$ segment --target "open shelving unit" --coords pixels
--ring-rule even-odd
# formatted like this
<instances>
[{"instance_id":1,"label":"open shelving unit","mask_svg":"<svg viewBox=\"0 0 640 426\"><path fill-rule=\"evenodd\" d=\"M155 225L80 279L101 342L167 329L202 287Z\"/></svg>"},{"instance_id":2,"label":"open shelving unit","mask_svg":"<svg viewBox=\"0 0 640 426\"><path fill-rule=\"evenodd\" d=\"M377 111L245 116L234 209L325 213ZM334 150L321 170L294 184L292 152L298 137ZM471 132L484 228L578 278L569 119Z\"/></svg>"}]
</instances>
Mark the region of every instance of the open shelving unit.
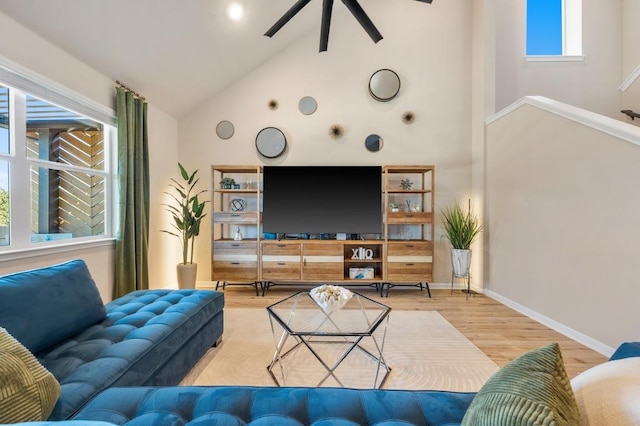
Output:
<instances>
[{"instance_id":1,"label":"open shelving unit","mask_svg":"<svg viewBox=\"0 0 640 426\"><path fill-rule=\"evenodd\" d=\"M259 255L261 231L261 166L212 166L212 175L211 231L212 239L212 280L216 282L216 290L221 283L223 288L227 285L250 285L254 287L257 295L260 285ZM227 177L235 181L234 187L223 186L221 182Z\"/></svg>"},{"instance_id":2,"label":"open shelving unit","mask_svg":"<svg viewBox=\"0 0 640 426\"><path fill-rule=\"evenodd\" d=\"M429 283L433 278L434 195L435 175L435 166L415 165L411 166L400 165L383 167L384 183L383 187L385 208L384 229L385 243L385 271L384 280L387 296L391 287L402 285L415 285L421 289L425 288L430 295ZM399 205L399 211L393 211L391 205Z\"/></svg>"},{"instance_id":3,"label":"open shelving unit","mask_svg":"<svg viewBox=\"0 0 640 426\"><path fill-rule=\"evenodd\" d=\"M223 286L237 284L250 285L264 293L273 283L335 283L345 285L375 285L381 294L388 295L390 288L400 285L417 286L430 292L428 284L433 277L434 193L434 166L399 166L382 167L382 188L383 234L355 240L287 239L277 240L265 238L262 232L262 166L212 166L212 280ZM219 182L225 178L234 178L236 186L229 188L221 187ZM398 211L390 209L393 202L400 205Z\"/></svg>"}]
</instances>

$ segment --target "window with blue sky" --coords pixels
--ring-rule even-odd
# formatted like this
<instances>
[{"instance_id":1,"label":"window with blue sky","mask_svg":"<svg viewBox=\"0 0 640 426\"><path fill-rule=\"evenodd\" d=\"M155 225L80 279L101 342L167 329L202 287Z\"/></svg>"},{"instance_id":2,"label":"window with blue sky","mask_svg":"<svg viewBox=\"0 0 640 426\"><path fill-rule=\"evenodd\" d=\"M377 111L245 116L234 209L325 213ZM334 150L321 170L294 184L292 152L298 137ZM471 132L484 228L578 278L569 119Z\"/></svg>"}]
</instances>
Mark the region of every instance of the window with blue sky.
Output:
<instances>
[{"instance_id":1,"label":"window with blue sky","mask_svg":"<svg viewBox=\"0 0 640 426\"><path fill-rule=\"evenodd\" d=\"M577 56L582 55L582 0L527 0L526 35L526 56Z\"/></svg>"},{"instance_id":2,"label":"window with blue sky","mask_svg":"<svg viewBox=\"0 0 640 426\"><path fill-rule=\"evenodd\" d=\"M526 55L563 55L562 14L562 0L527 0L527 46Z\"/></svg>"}]
</instances>

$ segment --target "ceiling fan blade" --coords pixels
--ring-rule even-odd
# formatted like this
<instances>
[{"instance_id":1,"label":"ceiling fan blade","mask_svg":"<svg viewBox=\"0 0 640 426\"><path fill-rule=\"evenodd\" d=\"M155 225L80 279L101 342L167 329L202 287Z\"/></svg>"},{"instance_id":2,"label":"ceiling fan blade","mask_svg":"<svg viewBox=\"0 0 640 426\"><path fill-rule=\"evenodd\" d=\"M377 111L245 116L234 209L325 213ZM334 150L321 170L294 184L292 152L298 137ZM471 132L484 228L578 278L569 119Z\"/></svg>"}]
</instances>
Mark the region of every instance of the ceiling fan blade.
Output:
<instances>
[{"instance_id":1,"label":"ceiling fan blade","mask_svg":"<svg viewBox=\"0 0 640 426\"><path fill-rule=\"evenodd\" d=\"M375 43L379 42L383 37L373 23L366 13L360 5L357 0L342 0L345 5L351 12L368 34Z\"/></svg>"},{"instance_id":2,"label":"ceiling fan blade","mask_svg":"<svg viewBox=\"0 0 640 426\"><path fill-rule=\"evenodd\" d=\"M432 2L432 0L417 0L415 1L419 1L431 4Z\"/></svg>"},{"instance_id":3,"label":"ceiling fan blade","mask_svg":"<svg viewBox=\"0 0 640 426\"><path fill-rule=\"evenodd\" d=\"M330 26L332 11L333 4L333 0L323 0L323 6L321 27L321 31L320 46L319 51L321 52L326 51L328 47L328 43Z\"/></svg>"},{"instance_id":4,"label":"ceiling fan blade","mask_svg":"<svg viewBox=\"0 0 640 426\"><path fill-rule=\"evenodd\" d=\"M296 4L294 4L274 25L263 35L270 37L274 35L290 20L303 8L312 0L298 0Z\"/></svg>"}]
</instances>

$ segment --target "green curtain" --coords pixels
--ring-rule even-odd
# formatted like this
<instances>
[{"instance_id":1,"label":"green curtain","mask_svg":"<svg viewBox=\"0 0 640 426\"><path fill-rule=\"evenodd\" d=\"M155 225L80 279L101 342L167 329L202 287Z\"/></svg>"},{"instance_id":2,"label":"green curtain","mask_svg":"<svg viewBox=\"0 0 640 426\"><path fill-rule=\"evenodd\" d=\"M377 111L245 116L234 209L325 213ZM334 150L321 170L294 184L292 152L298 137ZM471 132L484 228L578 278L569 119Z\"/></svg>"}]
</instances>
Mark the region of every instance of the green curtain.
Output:
<instances>
[{"instance_id":1,"label":"green curtain","mask_svg":"<svg viewBox=\"0 0 640 426\"><path fill-rule=\"evenodd\" d=\"M147 115L147 103L128 90L118 87L117 92L118 159L119 213L119 227L116 237L116 266L113 296L116 298L135 290L148 289L148 247L149 225L149 173Z\"/></svg>"}]
</instances>

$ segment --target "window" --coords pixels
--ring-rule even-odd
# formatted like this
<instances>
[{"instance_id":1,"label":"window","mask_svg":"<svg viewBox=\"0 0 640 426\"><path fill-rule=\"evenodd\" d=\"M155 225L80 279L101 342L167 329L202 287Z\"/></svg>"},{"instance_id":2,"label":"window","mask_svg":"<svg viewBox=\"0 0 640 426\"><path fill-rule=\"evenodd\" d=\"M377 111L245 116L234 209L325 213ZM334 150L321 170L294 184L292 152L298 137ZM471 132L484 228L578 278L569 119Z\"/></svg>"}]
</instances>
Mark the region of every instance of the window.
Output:
<instances>
[{"instance_id":1,"label":"window","mask_svg":"<svg viewBox=\"0 0 640 426\"><path fill-rule=\"evenodd\" d=\"M582 56L582 0L527 0L526 45L526 56Z\"/></svg>"},{"instance_id":2,"label":"window","mask_svg":"<svg viewBox=\"0 0 640 426\"><path fill-rule=\"evenodd\" d=\"M0 158L0 246L5 246L9 244L9 162L5 159ZM0 154L9 154L9 89L0 85Z\"/></svg>"},{"instance_id":3,"label":"window","mask_svg":"<svg viewBox=\"0 0 640 426\"><path fill-rule=\"evenodd\" d=\"M58 245L72 242L97 240L111 237L112 183L115 177L110 161L115 138L114 119L92 118L32 93L4 84L0 81L0 251L27 249L54 244ZM59 101L69 97L47 89L50 94ZM34 85L36 93L40 86ZM0 79L3 71L0 67Z\"/></svg>"}]
</instances>

